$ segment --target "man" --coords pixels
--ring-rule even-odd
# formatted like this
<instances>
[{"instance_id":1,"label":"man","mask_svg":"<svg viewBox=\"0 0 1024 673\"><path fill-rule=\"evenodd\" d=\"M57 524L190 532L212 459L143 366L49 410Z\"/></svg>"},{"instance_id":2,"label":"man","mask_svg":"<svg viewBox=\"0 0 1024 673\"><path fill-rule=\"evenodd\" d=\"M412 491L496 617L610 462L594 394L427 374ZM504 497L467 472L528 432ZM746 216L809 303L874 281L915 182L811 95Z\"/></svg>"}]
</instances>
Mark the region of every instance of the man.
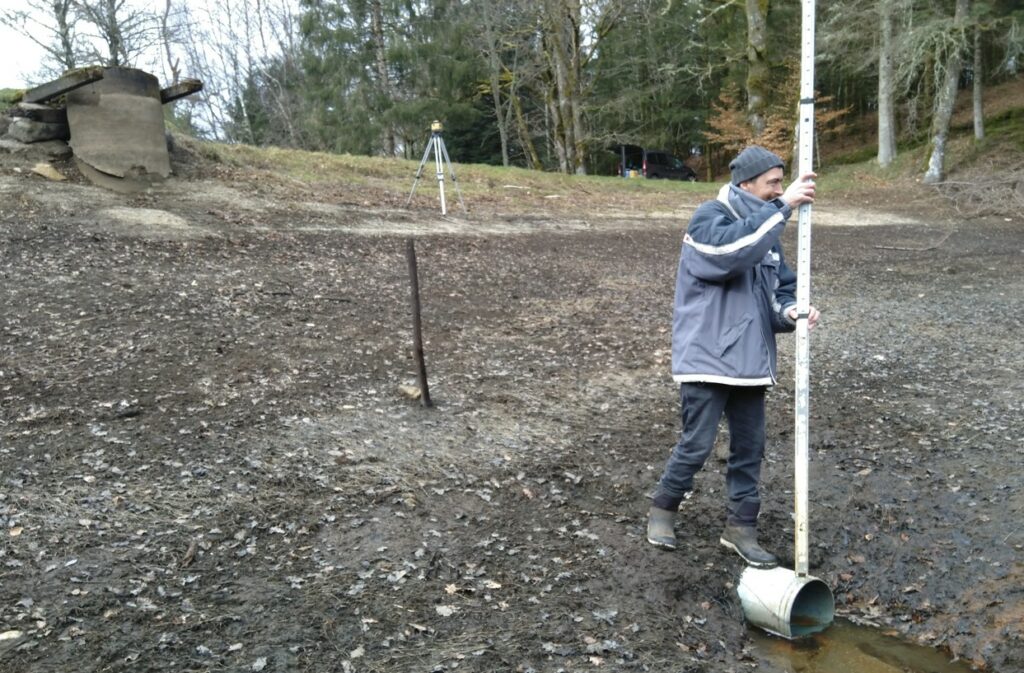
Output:
<instances>
[{"instance_id":1,"label":"man","mask_svg":"<svg viewBox=\"0 0 1024 673\"><path fill-rule=\"evenodd\" d=\"M666 465L649 510L648 539L654 545L675 549L674 518L682 499L713 448L719 422L724 413L729 426L730 452L727 464L728 518L719 542L739 554L750 566L768 568L778 565L778 558L758 545L756 523L760 507L758 487L765 442L765 391L777 381L775 333L793 331L796 325L796 277L784 261L779 240L787 220L798 205L814 202L814 172L802 176L783 191L783 160L763 147L749 146L730 163L731 183L722 187L716 200L703 203L695 212L684 237L676 283L672 346L672 373L680 386L682 434ZM807 317L809 328L817 324L819 312L811 306Z\"/></svg>"}]
</instances>

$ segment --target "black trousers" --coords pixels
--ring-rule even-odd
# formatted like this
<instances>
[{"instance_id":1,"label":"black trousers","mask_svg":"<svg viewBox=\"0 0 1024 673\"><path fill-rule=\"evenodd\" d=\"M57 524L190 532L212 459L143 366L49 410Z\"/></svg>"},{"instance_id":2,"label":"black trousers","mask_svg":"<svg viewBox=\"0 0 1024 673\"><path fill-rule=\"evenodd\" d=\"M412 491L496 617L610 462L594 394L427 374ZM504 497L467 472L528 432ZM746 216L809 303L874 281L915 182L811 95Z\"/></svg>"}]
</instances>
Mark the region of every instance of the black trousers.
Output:
<instances>
[{"instance_id":1,"label":"black trousers","mask_svg":"<svg viewBox=\"0 0 1024 673\"><path fill-rule=\"evenodd\" d=\"M726 483L728 495L728 522L733 525L754 526L761 506L758 488L766 438L765 425L765 386L747 387L705 383L681 383L680 388L682 431L680 439L668 460L653 500L654 506L675 511L686 492L692 490L694 475L701 469L713 448L720 419L725 415L730 432L730 453L727 465Z\"/></svg>"}]
</instances>

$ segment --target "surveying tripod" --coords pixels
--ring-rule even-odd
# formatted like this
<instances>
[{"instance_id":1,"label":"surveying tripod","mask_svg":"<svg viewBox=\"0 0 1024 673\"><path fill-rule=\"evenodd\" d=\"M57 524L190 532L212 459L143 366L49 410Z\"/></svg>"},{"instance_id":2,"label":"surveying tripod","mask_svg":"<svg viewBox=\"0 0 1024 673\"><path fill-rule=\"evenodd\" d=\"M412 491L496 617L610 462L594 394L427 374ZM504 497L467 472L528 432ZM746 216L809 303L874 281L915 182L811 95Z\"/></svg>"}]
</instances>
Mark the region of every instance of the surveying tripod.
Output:
<instances>
[{"instance_id":1,"label":"surveying tripod","mask_svg":"<svg viewBox=\"0 0 1024 673\"><path fill-rule=\"evenodd\" d=\"M406 203L408 208L431 151L434 153L436 177L439 185L441 210L443 216L447 211L444 184L444 165L446 164L451 177L452 183L455 187L459 202L464 212L466 210L442 135L443 126L440 121L435 120L431 125L431 135L418 168L412 188Z\"/></svg>"}]
</instances>

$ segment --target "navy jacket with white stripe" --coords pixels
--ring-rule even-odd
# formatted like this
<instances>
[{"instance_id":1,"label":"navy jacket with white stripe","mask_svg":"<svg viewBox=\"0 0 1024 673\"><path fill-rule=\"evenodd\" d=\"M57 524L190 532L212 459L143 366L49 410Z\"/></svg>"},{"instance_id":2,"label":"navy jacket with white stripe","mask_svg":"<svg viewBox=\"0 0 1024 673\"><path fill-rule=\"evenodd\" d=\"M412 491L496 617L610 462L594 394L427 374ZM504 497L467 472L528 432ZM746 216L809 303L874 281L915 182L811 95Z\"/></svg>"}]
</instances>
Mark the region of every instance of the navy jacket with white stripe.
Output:
<instances>
[{"instance_id":1,"label":"navy jacket with white stripe","mask_svg":"<svg viewBox=\"0 0 1024 673\"><path fill-rule=\"evenodd\" d=\"M795 303L796 276L785 263L780 243L781 233L793 210L779 199L767 202L747 218L740 217L728 202L727 184L719 193L718 199L701 204L694 213L684 237L677 275L672 336L672 374L676 382L707 382L743 386L767 386L776 383L776 333L794 331L795 323L784 312Z\"/></svg>"}]
</instances>

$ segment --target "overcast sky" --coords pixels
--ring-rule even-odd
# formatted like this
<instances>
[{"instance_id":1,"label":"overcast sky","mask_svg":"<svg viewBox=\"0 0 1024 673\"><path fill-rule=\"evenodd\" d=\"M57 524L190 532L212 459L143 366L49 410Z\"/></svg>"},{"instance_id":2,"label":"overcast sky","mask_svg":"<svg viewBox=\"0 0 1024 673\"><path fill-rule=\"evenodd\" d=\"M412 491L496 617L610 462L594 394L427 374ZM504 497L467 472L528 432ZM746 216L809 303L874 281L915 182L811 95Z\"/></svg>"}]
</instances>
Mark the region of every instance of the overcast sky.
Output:
<instances>
[{"instance_id":1,"label":"overcast sky","mask_svg":"<svg viewBox=\"0 0 1024 673\"><path fill-rule=\"evenodd\" d=\"M21 33L6 26L0 25L0 88L24 88L31 82L40 83L35 76L39 69L39 61L44 58L44 53L41 48ZM18 0L0 0L0 9L10 9L23 7L23 3Z\"/></svg>"},{"instance_id":2,"label":"overcast sky","mask_svg":"<svg viewBox=\"0 0 1024 673\"><path fill-rule=\"evenodd\" d=\"M40 63L46 59L45 50L19 31L0 23L0 88L23 88L44 83L52 79L52 75L41 73ZM190 20L204 24L213 16L220 16L217 11L224 0L178 0L175 5L186 6L191 10ZM154 47L133 58L134 67L145 69L160 77L167 75L163 70L165 61L163 52ZM293 14L298 10L298 0L244 0L253 8L262 7L267 16L276 16L283 10ZM126 0L126 7L153 12L162 12L163 0ZM0 0L0 11L23 10L28 6L27 0ZM45 42L53 41L53 33L30 21L28 25L40 33L35 37ZM49 14L36 15L36 19L46 22L54 21ZM88 34L88 30L83 28L78 31L79 38ZM43 1L36 1L35 6L43 5ZM96 44L101 50L105 48L103 44ZM238 3L233 3L237 12Z\"/></svg>"},{"instance_id":3,"label":"overcast sky","mask_svg":"<svg viewBox=\"0 0 1024 673\"><path fill-rule=\"evenodd\" d=\"M0 24L0 88L21 88L40 84L50 80L51 76L40 74L40 61L45 59L45 51L38 45L22 33L5 25ZM0 0L0 10L26 10L26 0ZM127 0L127 6L144 9L153 9L156 5L155 0ZM40 40L48 41L53 39L53 35L45 32L38 36ZM219 0L193 0L192 4L202 4ZM49 16L39 17L46 22Z\"/></svg>"}]
</instances>

